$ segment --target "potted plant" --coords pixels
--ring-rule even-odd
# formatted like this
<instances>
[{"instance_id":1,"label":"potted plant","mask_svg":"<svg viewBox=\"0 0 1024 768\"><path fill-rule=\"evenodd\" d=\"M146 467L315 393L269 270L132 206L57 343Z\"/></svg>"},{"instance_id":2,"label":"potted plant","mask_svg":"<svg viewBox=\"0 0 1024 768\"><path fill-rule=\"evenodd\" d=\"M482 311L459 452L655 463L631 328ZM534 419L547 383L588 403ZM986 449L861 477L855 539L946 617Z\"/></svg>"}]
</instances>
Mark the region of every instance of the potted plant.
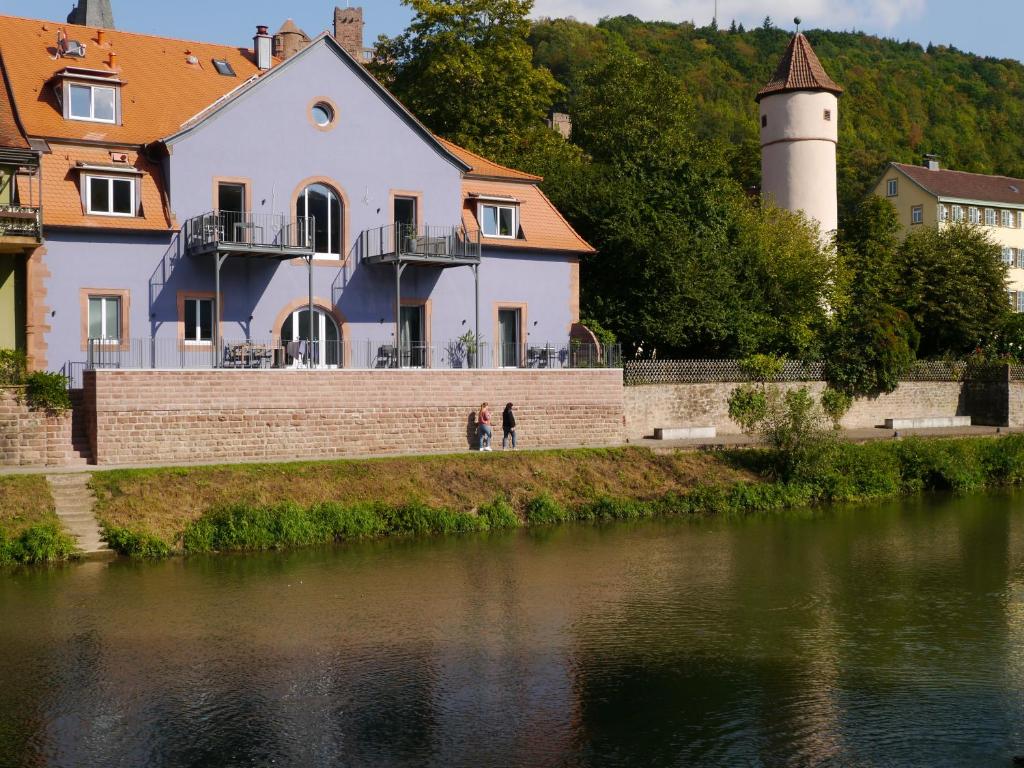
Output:
<instances>
[{"instance_id":1,"label":"potted plant","mask_svg":"<svg viewBox=\"0 0 1024 768\"><path fill-rule=\"evenodd\" d=\"M457 340L465 352L469 368L476 368L476 357L478 346L477 337L472 331L468 331L461 336Z\"/></svg>"}]
</instances>

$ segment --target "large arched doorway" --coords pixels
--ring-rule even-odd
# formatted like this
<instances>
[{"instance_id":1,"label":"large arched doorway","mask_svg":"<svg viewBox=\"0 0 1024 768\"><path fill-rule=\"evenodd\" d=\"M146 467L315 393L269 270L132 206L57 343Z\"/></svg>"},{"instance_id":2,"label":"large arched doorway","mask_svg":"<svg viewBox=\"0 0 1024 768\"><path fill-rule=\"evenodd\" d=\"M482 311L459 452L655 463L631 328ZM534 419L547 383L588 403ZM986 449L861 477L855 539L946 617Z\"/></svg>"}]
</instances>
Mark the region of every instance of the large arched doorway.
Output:
<instances>
[{"instance_id":1,"label":"large arched doorway","mask_svg":"<svg viewBox=\"0 0 1024 768\"><path fill-rule=\"evenodd\" d=\"M336 321L329 313L314 307L312 342L304 349L290 346L288 342L300 342L310 339L309 326L309 310L307 306L294 311L287 315L280 330L281 341L288 353L287 358L288 365L298 361L313 367L340 367L342 359L342 338Z\"/></svg>"}]
</instances>

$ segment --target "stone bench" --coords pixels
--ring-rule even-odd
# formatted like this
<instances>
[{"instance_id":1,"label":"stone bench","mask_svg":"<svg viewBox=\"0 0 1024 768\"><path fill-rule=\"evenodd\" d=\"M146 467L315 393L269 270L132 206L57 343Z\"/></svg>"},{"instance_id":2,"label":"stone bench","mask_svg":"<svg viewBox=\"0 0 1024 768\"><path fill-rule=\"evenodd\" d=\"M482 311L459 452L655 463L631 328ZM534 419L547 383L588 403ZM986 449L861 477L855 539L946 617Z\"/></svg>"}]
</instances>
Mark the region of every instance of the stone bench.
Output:
<instances>
[{"instance_id":1,"label":"stone bench","mask_svg":"<svg viewBox=\"0 0 1024 768\"><path fill-rule=\"evenodd\" d=\"M716 427L712 426L698 426L696 427L686 427L656 428L654 432L654 439L659 440L681 440L688 439L709 438L714 439L717 435Z\"/></svg>"},{"instance_id":2,"label":"stone bench","mask_svg":"<svg viewBox=\"0 0 1024 768\"><path fill-rule=\"evenodd\" d=\"M941 417L894 418L885 419L884 425L886 429L898 430L905 429L927 429L948 428L969 427L973 424L970 416L947 416Z\"/></svg>"}]
</instances>

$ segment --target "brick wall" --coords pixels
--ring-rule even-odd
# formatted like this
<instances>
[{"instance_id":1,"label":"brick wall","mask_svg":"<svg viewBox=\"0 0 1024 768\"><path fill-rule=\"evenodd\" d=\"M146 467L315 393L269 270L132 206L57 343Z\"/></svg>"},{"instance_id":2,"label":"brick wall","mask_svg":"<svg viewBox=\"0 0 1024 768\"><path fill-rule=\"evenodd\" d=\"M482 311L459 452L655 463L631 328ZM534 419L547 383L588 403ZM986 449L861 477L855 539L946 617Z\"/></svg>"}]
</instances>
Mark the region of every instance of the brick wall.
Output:
<instances>
[{"instance_id":1,"label":"brick wall","mask_svg":"<svg viewBox=\"0 0 1024 768\"><path fill-rule=\"evenodd\" d=\"M881 425L886 418L899 417L908 418L934 416L972 415L976 424L1003 425L999 400L1005 400L1005 393L998 392L998 385L962 385L958 382L903 382L894 393L873 398L857 399L841 423L848 429L869 428ZM626 434L631 439L652 435L656 427L689 426L716 426L720 435L740 433L739 427L728 418L727 398L737 383L709 383L702 384L650 385L625 387ZM817 397L825 387L823 382L780 384L779 386L794 388L807 385ZM1019 417L1024 426L1024 387L1022 387Z\"/></svg>"},{"instance_id":2,"label":"brick wall","mask_svg":"<svg viewBox=\"0 0 1024 768\"><path fill-rule=\"evenodd\" d=\"M463 450L470 446L476 409L483 400L490 401L496 422L495 439L500 446L500 415L506 401L516 402L520 444L525 447L566 447L619 443L623 438L623 388L620 370L514 371L104 371L85 372L86 407L93 431L93 454L98 464L335 457L381 453Z\"/></svg>"},{"instance_id":3,"label":"brick wall","mask_svg":"<svg viewBox=\"0 0 1024 768\"><path fill-rule=\"evenodd\" d=\"M0 466L61 466L75 462L80 459L72 444L72 414L55 417L31 410L22 401L23 387L0 387Z\"/></svg>"}]
</instances>

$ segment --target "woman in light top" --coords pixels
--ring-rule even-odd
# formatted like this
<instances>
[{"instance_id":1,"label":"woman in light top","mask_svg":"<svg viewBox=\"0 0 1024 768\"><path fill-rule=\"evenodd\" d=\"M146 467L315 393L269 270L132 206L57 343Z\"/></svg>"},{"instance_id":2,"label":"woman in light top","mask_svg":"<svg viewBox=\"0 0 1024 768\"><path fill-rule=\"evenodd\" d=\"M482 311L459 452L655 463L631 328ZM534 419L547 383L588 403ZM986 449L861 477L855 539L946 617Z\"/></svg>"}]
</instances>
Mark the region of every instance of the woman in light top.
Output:
<instances>
[{"instance_id":1,"label":"woman in light top","mask_svg":"<svg viewBox=\"0 0 1024 768\"><path fill-rule=\"evenodd\" d=\"M491 451L492 428L491 425L491 414L487 402L483 402L478 413L479 451Z\"/></svg>"}]
</instances>

